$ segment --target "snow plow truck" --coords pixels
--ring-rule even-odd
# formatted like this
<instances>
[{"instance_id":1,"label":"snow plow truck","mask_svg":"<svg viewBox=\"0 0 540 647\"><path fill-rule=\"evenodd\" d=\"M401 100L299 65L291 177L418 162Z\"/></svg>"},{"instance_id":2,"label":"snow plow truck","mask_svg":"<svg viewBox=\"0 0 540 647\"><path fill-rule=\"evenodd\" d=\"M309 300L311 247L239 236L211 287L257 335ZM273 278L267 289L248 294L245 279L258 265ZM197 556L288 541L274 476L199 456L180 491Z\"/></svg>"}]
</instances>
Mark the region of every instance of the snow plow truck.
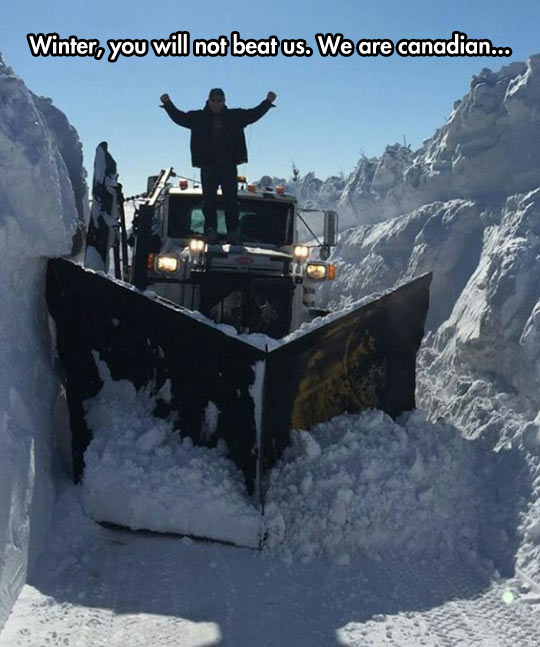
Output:
<instances>
[{"instance_id":1,"label":"snow plow truck","mask_svg":"<svg viewBox=\"0 0 540 647\"><path fill-rule=\"evenodd\" d=\"M317 286L335 277L336 267L327 260L337 239L337 214L324 212L324 235L308 245L298 237L302 222L310 229L295 199L280 187L253 186L240 179L238 198L240 213L240 244L227 244L224 213L218 199L218 245L205 243L201 188L183 179L178 180L170 167L151 179L145 194L140 195L131 233L126 229L121 188L117 183L116 165L104 142L98 146L94 174L92 212L88 230L85 266L67 258L50 260L47 277L47 302L55 323L58 354L63 367L70 418L73 470L76 480L83 476L85 451L93 436L85 416L85 401L96 396L102 385L95 357L106 363L113 380L129 380L137 389L146 388L156 394L155 416L172 419L181 436L190 436L194 444L213 446L222 438L227 444L229 456L244 474L248 493L263 510L266 476L289 443L294 429L306 429L343 413L378 407L394 417L415 407L415 365L428 307L431 275L422 276L355 309L333 314L316 305ZM209 438L201 432L206 409L212 402L219 413L215 433ZM165 384L170 397L166 400L159 398Z\"/></svg>"}]
</instances>

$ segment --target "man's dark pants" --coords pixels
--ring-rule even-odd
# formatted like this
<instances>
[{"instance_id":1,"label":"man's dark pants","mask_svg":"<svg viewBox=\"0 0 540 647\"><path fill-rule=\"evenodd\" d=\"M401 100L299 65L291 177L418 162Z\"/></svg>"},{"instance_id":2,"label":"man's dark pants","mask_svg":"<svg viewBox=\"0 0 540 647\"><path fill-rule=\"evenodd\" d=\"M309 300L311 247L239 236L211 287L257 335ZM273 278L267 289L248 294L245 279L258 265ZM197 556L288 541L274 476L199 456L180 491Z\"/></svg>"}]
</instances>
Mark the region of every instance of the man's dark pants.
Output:
<instances>
[{"instance_id":1,"label":"man's dark pants","mask_svg":"<svg viewBox=\"0 0 540 647\"><path fill-rule=\"evenodd\" d=\"M237 198L238 189L237 180L237 166L226 163L214 163L214 164L201 167L201 179L203 195L203 211L205 218L205 231L212 227L217 232L217 187L221 185L224 206L227 231L230 234L237 231L239 227L239 210Z\"/></svg>"}]
</instances>

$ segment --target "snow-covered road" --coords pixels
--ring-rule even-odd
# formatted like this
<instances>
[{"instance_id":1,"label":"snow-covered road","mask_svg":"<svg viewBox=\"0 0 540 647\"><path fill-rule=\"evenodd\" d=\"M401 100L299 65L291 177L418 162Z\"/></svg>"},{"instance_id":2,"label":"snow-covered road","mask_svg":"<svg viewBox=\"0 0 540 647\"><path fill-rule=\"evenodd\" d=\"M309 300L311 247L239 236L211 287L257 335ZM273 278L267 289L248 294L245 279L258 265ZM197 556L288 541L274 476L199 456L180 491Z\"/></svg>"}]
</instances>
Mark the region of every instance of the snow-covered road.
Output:
<instances>
[{"instance_id":1,"label":"snow-covered road","mask_svg":"<svg viewBox=\"0 0 540 647\"><path fill-rule=\"evenodd\" d=\"M67 484L57 506L53 533L34 576L24 588L1 635L0 647L86 647L102 645L109 647L173 645L177 647L246 646L320 646L343 645L358 647L389 645L435 647L538 646L540 639L540 588L520 581L495 579L477 565L449 556L445 561L407 563L389 556L381 561L358 559L343 567L322 559L286 562L272 554L179 538L139 534L102 528L82 515L77 488Z\"/></svg>"}]
</instances>

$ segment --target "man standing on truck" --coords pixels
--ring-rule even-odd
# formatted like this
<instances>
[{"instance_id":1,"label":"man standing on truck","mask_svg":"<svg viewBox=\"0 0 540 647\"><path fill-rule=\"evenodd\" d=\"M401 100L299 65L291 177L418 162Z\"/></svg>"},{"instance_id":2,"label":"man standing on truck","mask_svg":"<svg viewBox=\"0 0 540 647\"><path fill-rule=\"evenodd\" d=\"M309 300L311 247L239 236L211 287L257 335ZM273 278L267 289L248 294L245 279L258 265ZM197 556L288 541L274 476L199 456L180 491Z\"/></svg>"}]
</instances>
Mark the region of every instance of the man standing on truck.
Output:
<instances>
[{"instance_id":1,"label":"man standing on truck","mask_svg":"<svg viewBox=\"0 0 540 647\"><path fill-rule=\"evenodd\" d=\"M225 94L221 88L213 88L210 92L204 109L184 112L175 107L168 94L163 94L160 98L163 107L174 122L191 130L191 146L192 166L201 168L201 179L203 195L203 211L205 218L205 238L210 245L218 243L217 226L217 189L221 185L223 197L228 239L231 244L240 243L239 220L239 212L237 198L237 165L247 162L248 158L244 132L244 128L261 118L272 106L277 94L268 91L266 99L253 109L229 109L225 104Z\"/></svg>"}]
</instances>

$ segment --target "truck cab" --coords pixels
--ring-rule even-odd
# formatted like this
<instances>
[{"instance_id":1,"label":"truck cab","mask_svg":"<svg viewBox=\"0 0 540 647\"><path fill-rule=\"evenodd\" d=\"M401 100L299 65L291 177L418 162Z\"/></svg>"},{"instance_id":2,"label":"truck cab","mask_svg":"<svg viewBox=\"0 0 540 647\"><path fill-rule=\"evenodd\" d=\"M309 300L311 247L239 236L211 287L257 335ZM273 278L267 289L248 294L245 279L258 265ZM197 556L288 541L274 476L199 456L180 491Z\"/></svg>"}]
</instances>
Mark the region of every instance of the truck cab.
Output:
<instances>
[{"instance_id":1,"label":"truck cab","mask_svg":"<svg viewBox=\"0 0 540 647\"><path fill-rule=\"evenodd\" d=\"M324 241L307 245L299 241L299 220L303 219L294 196L285 193L283 188L259 188L241 181L238 193L240 244L232 245L228 242L224 211L218 191L218 245L208 245L204 238L203 196L201 188L182 179L176 186L166 184L156 193L152 213L150 242L146 259L146 288L179 305L202 313L216 322L233 325L239 332L263 333L279 339L323 311L315 307L316 288L321 282L335 278L335 267L322 258L327 258L330 246L334 244L337 230L337 213L324 211L325 229ZM317 247L321 250L317 259L311 257Z\"/></svg>"}]
</instances>

